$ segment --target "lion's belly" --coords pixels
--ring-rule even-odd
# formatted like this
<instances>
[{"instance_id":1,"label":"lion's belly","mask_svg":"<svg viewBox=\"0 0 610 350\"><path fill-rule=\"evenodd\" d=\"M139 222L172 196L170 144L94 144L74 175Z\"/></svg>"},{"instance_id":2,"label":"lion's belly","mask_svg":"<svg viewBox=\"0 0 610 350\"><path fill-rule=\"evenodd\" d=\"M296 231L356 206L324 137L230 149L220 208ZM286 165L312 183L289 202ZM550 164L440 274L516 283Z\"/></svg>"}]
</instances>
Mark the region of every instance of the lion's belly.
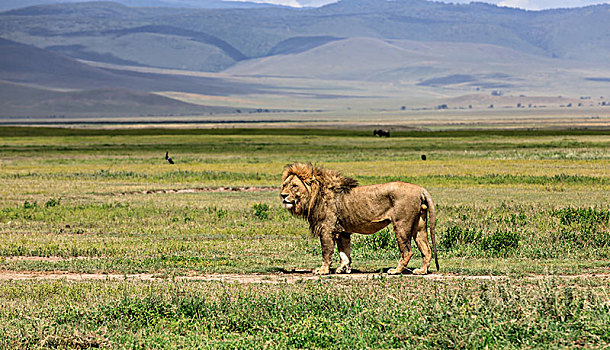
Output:
<instances>
[{"instance_id":1,"label":"lion's belly","mask_svg":"<svg viewBox=\"0 0 610 350\"><path fill-rule=\"evenodd\" d=\"M390 219L374 222L370 221L352 222L344 224L344 228L346 232L364 234L371 234L379 231L387 226L391 223Z\"/></svg>"}]
</instances>

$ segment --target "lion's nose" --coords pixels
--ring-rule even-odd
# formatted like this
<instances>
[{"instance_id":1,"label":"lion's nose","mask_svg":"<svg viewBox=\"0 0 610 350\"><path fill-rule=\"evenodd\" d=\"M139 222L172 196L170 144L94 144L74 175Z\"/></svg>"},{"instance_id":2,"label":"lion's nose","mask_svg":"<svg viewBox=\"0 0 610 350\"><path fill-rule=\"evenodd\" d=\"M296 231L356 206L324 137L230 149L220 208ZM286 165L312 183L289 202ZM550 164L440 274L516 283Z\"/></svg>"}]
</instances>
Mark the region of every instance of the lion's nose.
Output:
<instances>
[{"instance_id":1,"label":"lion's nose","mask_svg":"<svg viewBox=\"0 0 610 350\"><path fill-rule=\"evenodd\" d=\"M282 193L280 195L282 199L286 199L289 195L290 194L286 194Z\"/></svg>"}]
</instances>

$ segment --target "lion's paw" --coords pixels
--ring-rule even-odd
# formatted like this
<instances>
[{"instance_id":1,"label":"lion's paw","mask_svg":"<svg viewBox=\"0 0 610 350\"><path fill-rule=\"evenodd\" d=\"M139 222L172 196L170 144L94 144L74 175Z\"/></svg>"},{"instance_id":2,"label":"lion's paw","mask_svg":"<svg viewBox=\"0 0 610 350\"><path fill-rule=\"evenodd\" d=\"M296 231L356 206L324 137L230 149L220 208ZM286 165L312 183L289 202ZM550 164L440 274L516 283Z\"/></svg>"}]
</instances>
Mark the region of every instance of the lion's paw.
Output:
<instances>
[{"instance_id":1,"label":"lion's paw","mask_svg":"<svg viewBox=\"0 0 610 350\"><path fill-rule=\"evenodd\" d=\"M350 274L351 272L351 267L346 265L347 266L342 266L336 269L335 273L338 274Z\"/></svg>"},{"instance_id":2,"label":"lion's paw","mask_svg":"<svg viewBox=\"0 0 610 350\"><path fill-rule=\"evenodd\" d=\"M413 274L418 275L426 275L427 273L427 269L418 268L418 269L413 270Z\"/></svg>"},{"instance_id":3,"label":"lion's paw","mask_svg":"<svg viewBox=\"0 0 610 350\"><path fill-rule=\"evenodd\" d=\"M387 274L388 273L390 275L397 275L402 273L402 270L401 270L395 268L388 270Z\"/></svg>"},{"instance_id":4,"label":"lion's paw","mask_svg":"<svg viewBox=\"0 0 610 350\"><path fill-rule=\"evenodd\" d=\"M313 274L318 275L328 275L330 272L329 267L320 267L322 268L315 269L313 272Z\"/></svg>"}]
</instances>

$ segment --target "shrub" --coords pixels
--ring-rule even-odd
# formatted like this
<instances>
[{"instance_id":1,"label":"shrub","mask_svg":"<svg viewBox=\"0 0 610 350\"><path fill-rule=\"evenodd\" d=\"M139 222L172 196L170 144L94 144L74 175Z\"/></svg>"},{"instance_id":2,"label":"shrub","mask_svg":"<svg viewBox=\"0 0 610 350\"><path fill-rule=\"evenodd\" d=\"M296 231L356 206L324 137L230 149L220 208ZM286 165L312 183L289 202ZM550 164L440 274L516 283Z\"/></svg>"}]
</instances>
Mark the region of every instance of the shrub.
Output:
<instances>
[{"instance_id":1,"label":"shrub","mask_svg":"<svg viewBox=\"0 0 610 350\"><path fill-rule=\"evenodd\" d=\"M482 238L479 243L479 248L484 252L488 252L494 255L500 255L505 256L512 251L516 250L519 246L520 236L518 233L510 231L498 230L492 235Z\"/></svg>"},{"instance_id":2,"label":"shrub","mask_svg":"<svg viewBox=\"0 0 610 350\"><path fill-rule=\"evenodd\" d=\"M45 204L46 208L53 207L60 205L60 199L50 198Z\"/></svg>"},{"instance_id":3,"label":"shrub","mask_svg":"<svg viewBox=\"0 0 610 350\"><path fill-rule=\"evenodd\" d=\"M481 232L473 228L472 229L464 228L455 225L450 227L441 235L440 240L440 246L450 250L454 249L458 247L470 244L479 240L481 236Z\"/></svg>"},{"instance_id":4,"label":"shrub","mask_svg":"<svg viewBox=\"0 0 610 350\"><path fill-rule=\"evenodd\" d=\"M27 209L37 208L37 202L35 201L31 203L29 201L25 201L22 208Z\"/></svg>"},{"instance_id":5,"label":"shrub","mask_svg":"<svg viewBox=\"0 0 610 350\"><path fill-rule=\"evenodd\" d=\"M258 218L264 220L265 220L269 218L269 205L265 203L255 203L253 206L253 215Z\"/></svg>"},{"instance_id":6,"label":"shrub","mask_svg":"<svg viewBox=\"0 0 610 350\"><path fill-rule=\"evenodd\" d=\"M386 250L389 248L394 249L396 240L395 236L392 230L385 228L380 231L374 234L364 236L364 238L354 241L353 246L354 250L360 250L373 251Z\"/></svg>"},{"instance_id":7,"label":"shrub","mask_svg":"<svg viewBox=\"0 0 610 350\"><path fill-rule=\"evenodd\" d=\"M228 215L228 210L226 209L218 209L217 208L216 213L217 218L221 219L224 218Z\"/></svg>"},{"instance_id":8,"label":"shrub","mask_svg":"<svg viewBox=\"0 0 610 350\"><path fill-rule=\"evenodd\" d=\"M561 224L564 225L569 226L573 224L585 226L594 226L600 223L604 223L606 224L610 223L610 211L608 210L593 208L564 208L551 211L551 216L559 218Z\"/></svg>"},{"instance_id":9,"label":"shrub","mask_svg":"<svg viewBox=\"0 0 610 350\"><path fill-rule=\"evenodd\" d=\"M551 212L551 216L559 219L558 239L575 244L580 247L595 246L593 247L606 246L610 244L610 231L608 228L610 225L610 211L602 209L592 208L562 208Z\"/></svg>"}]
</instances>

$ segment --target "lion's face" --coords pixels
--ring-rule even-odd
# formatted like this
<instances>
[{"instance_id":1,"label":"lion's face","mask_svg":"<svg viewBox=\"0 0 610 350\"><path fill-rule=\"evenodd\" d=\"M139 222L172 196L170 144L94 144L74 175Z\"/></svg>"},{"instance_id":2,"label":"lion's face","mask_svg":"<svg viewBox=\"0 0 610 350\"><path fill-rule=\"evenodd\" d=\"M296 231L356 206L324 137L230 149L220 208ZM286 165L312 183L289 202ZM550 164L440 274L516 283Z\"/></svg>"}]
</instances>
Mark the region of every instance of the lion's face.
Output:
<instances>
[{"instance_id":1,"label":"lion's face","mask_svg":"<svg viewBox=\"0 0 610 350\"><path fill-rule=\"evenodd\" d=\"M294 175L291 175L286 178L282 184L280 196L282 200L282 205L287 209L294 213L302 213L305 208L306 199L309 197L309 192L303 181L298 177Z\"/></svg>"}]
</instances>

